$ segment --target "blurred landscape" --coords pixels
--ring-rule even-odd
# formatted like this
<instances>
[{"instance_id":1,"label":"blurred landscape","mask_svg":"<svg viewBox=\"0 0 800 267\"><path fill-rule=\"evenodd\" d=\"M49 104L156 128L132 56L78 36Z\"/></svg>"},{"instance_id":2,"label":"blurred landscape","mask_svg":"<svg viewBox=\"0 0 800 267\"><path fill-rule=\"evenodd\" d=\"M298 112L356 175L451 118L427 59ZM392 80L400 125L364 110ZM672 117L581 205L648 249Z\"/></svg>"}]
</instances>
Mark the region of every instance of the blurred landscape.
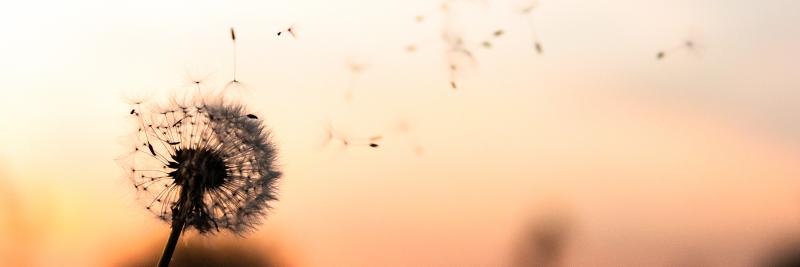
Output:
<instances>
[{"instance_id":1,"label":"blurred landscape","mask_svg":"<svg viewBox=\"0 0 800 267\"><path fill-rule=\"evenodd\" d=\"M136 192L115 161L126 149L128 98L139 95L159 99L186 91L197 80L212 90L221 90L234 74L230 28L236 28L236 78L242 84L225 93L243 100L273 131L282 170L278 200L259 229L240 237L224 234L203 236L190 232L179 241L172 266L415 266L795 266L800 256L800 79L796 61L800 58L800 2L787 0L748 1L698 0L383 1L350 0L121 2L84 0L69 2L18 2L0 11L0 92L0 126L0 266L154 266L169 232L169 225L153 217L136 199Z\"/></svg>"}]
</instances>

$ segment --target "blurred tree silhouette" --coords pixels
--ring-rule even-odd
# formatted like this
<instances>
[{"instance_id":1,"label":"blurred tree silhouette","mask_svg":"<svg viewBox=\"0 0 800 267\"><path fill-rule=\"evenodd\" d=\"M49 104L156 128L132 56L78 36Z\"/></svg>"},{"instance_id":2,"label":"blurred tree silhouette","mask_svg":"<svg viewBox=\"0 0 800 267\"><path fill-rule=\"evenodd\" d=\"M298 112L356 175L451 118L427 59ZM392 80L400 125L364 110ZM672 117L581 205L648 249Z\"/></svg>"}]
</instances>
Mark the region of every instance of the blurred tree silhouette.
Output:
<instances>
[{"instance_id":1,"label":"blurred tree silhouette","mask_svg":"<svg viewBox=\"0 0 800 267\"><path fill-rule=\"evenodd\" d=\"M770 267L789 267L800 266L800 238L794 237L794 239L783 240L766 253L757 266Z\"/></svg>"},{"instance_id":2,"label":"blurred tree silhouette","mask_svg":"<svg viewBox=\"0 0 800 267\"><path fill-rule=\"evenodd\" d=\"M560 266L563 253L569 235L571 224L571 220L566 216L560 212L550 212L531 222L523 231L520 237L514 256L512 266L519 267L543 267Z\"/></svg>"},{"instance_id":3,"label":"blurred tree silhouette","mask_svg":"<svg viewBox=\"0 0 800 267\"><path fill-rule=\"evenodd\" d=\"M179 241L170 265L175 267L188 266L206 267L227 266L231 267L244 266L256 267L293 266L288 260L276 247L257 242L240 239L229 239L217 238L212 242L202 237L190 237ZM127 267L155 267L163 248L163 240L154 240L145 252L137 252L133 258L129 257L127 261L117 265Z\"/></svg>"}]
</instances>

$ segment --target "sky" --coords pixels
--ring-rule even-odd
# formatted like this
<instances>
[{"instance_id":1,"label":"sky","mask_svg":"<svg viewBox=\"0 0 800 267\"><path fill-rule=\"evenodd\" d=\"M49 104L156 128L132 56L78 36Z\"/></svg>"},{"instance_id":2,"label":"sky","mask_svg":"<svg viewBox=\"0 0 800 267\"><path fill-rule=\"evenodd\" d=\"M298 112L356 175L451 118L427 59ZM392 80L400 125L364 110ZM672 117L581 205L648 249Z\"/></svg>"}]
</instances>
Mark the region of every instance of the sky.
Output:
<instances>
[{"instance_id":1,"label":"sky","mask_svg":"<svg viewBox=\"0 0 800 267\"><path fill-rule=\"evenodd\" d=\"M5 204L0 210L0 265L114 266L166 238L170 226L155 219L136 200L136 192L114 160L124 153L131 128L127 98L144 95L161 100L201 77L210 90L221 88L233 75L233 48L228 28L236 28L237 79L247 85L231 93L267 122L278 145L283 174L279 200L259 230L244 237L277 248L295 266L507 266L528 224L554 216L570 218L562 262L566 266L668 266L676 262L697 261L709 266L751 266L777 242L796 237L798 226L800 139L796 62L800 40L796 1L686 0L538 1L528 17L518 12L528 1L450 1L445 13L437 1L225 1L126 2L122 1L22 1L0 11L0 92L0 139L0 185ZM475 60L464 59L455 76L450 74L442 32L461 36ZM381 134L380 148L324 143L327 126L356 141ZM275 34L291 26L296 29L297 37ZM540 55L533 47L538 40L544 49ZM206 239L235 239L224 234ZM684 48L689 39L697 49ZM480 45L489 38L491 49ZM364 66L354 73L350 65Z\"/></svg>"}]
</instances>

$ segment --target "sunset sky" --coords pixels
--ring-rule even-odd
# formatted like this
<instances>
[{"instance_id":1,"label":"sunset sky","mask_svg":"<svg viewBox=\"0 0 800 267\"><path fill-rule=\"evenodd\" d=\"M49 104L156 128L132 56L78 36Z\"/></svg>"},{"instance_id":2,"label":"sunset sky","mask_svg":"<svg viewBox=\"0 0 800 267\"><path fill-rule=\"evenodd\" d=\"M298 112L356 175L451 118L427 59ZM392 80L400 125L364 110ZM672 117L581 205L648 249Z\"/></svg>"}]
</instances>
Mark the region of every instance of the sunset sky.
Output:
<instances>
[{"instance_id":1,"label":"sunset sky","mask_svg":"<svg viewBox=\"0 0 800 267\"><path fill-rule=\"evenodd\" d=\"M527 225L552 215L568 217L568 234L562 262L565 266L667 266L699 261L702 266L751 266L779 242L800 237L800 80L797 62L800 57L800 1L684 0L538 1L528 17L518 11L531 2L510 0L449 1L445 12L438 1L301 0L297 1L125 1L20 1L0 10L0 126L0 266L116 266L166 239L170 226L157 220L136 201L136 192L115 160L125 152L131 128L127 98L144 95L161 100L201 77L209 89L220 89L233 75L233 46L228 31L232 26L237 32L238 79L247 85L230 93L266 121L278 144L283 175L279 200L259 230L244 237L273 250L295 266L508 266ZM459 87L452 89L442 32L460 35L476 59L453 76ZM325 143L326 125L357 141L381 134L380 148ZM480 44L500 28L503 32L487 49ZM294 24L298 38L275 34ZM220 235L206 238L207 245L234 236ZM352 72L349 62L365 66L362 71ZM690 39L697 49L691 52L682 45ZM534 50L535 40L541 41L543 55ZM658 61L657 52L666 50L666 56Z\"/></svg>"}]
</instances>

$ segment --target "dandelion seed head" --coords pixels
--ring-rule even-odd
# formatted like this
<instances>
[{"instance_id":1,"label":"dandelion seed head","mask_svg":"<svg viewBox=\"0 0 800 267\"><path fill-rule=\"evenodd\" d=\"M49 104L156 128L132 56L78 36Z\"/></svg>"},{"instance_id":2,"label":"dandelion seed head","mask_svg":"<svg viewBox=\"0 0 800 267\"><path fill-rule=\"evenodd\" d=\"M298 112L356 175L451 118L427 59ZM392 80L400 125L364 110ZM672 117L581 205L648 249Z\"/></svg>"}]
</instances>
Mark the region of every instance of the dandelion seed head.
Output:
<instances>
[{"instance_id":1,"label":"dandelion seed head","mask_svg":"<svg viewBox=\"0 0 800 267\"><path fill-rule=\"evenodd\" d=\"M167 104L135 107L135 119L139 130L135 132L132 150L118 161L125 165L127 174L145 207L158 218L167 222L182 218L186 229L193 228L203 234L226 229L238 234L242 234L257 225L265 215L271 201L276 200L276 183L281 174L277 166L277 151L271 140L270 132L265 127L260 119L238 104L222 101L217 97L196 97L172 98Z\"/></svg>"}]
</instances>

